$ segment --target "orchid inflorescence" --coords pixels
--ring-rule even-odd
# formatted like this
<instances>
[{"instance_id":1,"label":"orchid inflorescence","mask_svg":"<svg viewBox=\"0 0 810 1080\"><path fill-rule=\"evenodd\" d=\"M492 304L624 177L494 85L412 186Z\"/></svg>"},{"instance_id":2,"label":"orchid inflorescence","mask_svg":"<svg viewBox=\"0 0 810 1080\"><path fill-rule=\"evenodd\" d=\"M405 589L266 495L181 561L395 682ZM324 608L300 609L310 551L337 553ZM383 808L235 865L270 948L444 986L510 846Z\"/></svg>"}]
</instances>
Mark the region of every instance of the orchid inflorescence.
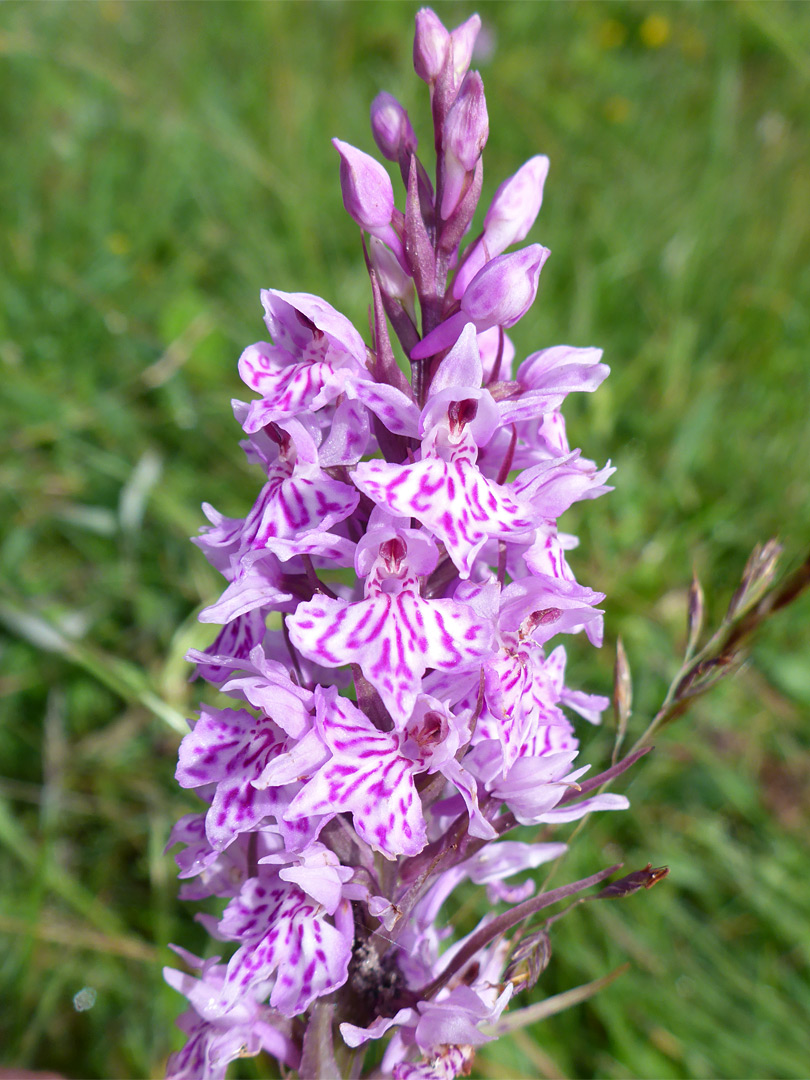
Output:
<instances>
[{"instance_id":1,"label":"orchid inflorescence","mask_svg":"<svg viewBox=\"0 0 810 1080\"><path fill-rule=\"evenodd\" d=\"M499 1019L548 941L516 930L530 915L607 877L607 872L534 896L534 881L508 880L561 855L566 844L504 839L516 826L550 826L627 805L625 797L597 790L625 764L586 782L568 710L595 724L609 701L565 686L565 646L549 644L557 634L584 631L592 645L602 644L601 594L577 583L565 557L577 538L557 531L557 519L572 503L604 494L610 473L569 448L560 407L569 391L594 391L608 374L599 349L553 346L533 353L512 372L515 350L505 332L529 310L549 251L537 243L507 252L526 237L541 207L548 158L535 156L497 188L479 236L460 251L479 201L488 121L481 75L468 70L481 20L476 15L450 33L431 10L416 14L414 69L429 86L436 150L435 184L421 162L409 116L396 98L381 92L371 107L372 134L383 157L399 166L406 190L404 213L397 208L387 169L366 153L336 139L344 207L360 228L372 292L370 348L347 318L315 295L267 290L261 296L271 342L254 343L241 355L238 373L258 398L232 404L246 436L242 449L267 478L248 516L234 520L204 506L210 524L195 541L228 585L199 618L223 627L210 649L190 653L198 675L235 700L226 709L204 705L180 747L177 779L208 805L178 822L169 841L185 845L177 857L184 899L224 898L222 917L198 916L214 938L238 946L230 959L200 959L176 948L191 973L167 968L166 978L190 1003L179 1022L188 1039L168 1063L171 1077L224 1078L229 1061L265 1051L302 1077L361 1075L365 1045L388 1040L374 1076L449 1078L467 1073L476 1047L494 1037ZM454 889L466 880L486 887L493 908L470 935L450 944L440 913ZM410 382L397 363L388 323L411 365Z\"/></svg>"}]
</instances>

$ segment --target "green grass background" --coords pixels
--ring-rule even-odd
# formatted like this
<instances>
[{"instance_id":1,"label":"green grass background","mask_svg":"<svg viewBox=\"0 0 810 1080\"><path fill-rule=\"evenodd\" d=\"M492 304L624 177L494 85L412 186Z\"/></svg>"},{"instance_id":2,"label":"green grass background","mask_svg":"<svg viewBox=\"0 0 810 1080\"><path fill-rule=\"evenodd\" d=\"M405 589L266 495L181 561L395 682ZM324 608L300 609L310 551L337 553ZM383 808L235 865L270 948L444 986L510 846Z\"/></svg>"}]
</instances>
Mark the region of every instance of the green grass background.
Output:
<instances>
[{"instance_id":1,"label":"green grass background","mask_svg":"<svg viewBox=\"0 0 810 1080\"><path fill-rule=\"evenodd\" d=\"M202 499L235 516L249 509L260 482L243 462L228 399L245 394L234 369L241 347L261 337L259 287L318 292L364 327L368 292L356 230L341 208L333 134L371 151L367 105L381 87L399 95L426 139L426 93L410 68L413 3L8 3L0 11L0 579L0 1065L59 1070L68 1078L161 1076L181 1001L160 979L168 941L204 948L191 908L177 903L173 861L161 852L172 823L195 804L172 780L178 737L170 722L195 708L182 654L209 637L195 625L195 611L218 594L221 584L186 538L202 524ZM793 566L810 538L810 197L810 8L805 4L484 3L479 5L494 52L481 62L491 119L484 198L530 154L546 152L553 162L535 238L552 248L535 307L514 331L519 354L556 342L603 346L613 374L597 394L568 402L571 443L618 466L613 495L575 508L563 522L583 537L573 561L580 580L607 592L607 646L598 654L572 644L575 677L591 691L609 691L615 637L622 633L636 678L635 729L655 710L683 650L686 590L693 564L707 585L709 616L720 618L752 545L778 533ZM632 970L588 1003L479 1054L480 1077L806 1077L810 1071L810 900L806 819L810 805L808 598L766 628L746 667L662 736L628 788L633 810L591 820L555 880L568 880L621 858L629 869L668 863L672 874L652 892L577 910L554 928L554 957L538 988L540 998L589 980L630 959ZM609 730L585 735L585 758L604 763L613 738ZM77 1012L72 997L85 986L97 991L94 1008ZM475 7L436 5L451 26ZM264 1065L235 1065L233 1076L261 1076ZM469 926L478 914L469 901L457 917Z\"/></svg>"}]
</instances>

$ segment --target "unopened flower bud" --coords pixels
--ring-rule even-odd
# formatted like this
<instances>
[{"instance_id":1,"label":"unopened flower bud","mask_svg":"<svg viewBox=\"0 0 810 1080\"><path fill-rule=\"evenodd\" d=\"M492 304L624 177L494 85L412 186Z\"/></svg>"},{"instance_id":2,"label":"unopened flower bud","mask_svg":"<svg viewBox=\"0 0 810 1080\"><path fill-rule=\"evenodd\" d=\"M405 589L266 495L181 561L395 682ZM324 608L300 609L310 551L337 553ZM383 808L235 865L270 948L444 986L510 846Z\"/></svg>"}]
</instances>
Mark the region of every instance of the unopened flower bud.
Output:
<instances>
[{"instance_id":1,"label":"unopened flower bud","mask_svg":"<svg viewBox=\"0 0 810 1080\"><path fill-rule=\"evenodd\" d=\"M515 252L499 256L488 263L477 274L465 292L461 302L461 308L475 324L479 331L496 325L508 328L515 324L533 303L537 290L540 272L550 252L543 246L534 244Z\"/></svg>"},{"instance_id":2,"label":"unopened flower bud","mask_svg":"<svg viewBox=\"0 0 810 1080\"><path fill-rule=\"evenodd\" d=\"M693 571L693 578L689 592L687 623L688 638L687 643L687 652L690 656L697 646L702 631L705 608L705 603L703 590L697 575Z\"/></svg>"},{"instance_id":3,"label":"unopened flower bud","mask_svg":"<svg viewBox=\"0 0 810 1080\"><path fill-rule=\"evenodd\" d=\"M509 964L504 973L504 981L512 982L518 992L532 988L548 965L551 958L551 942L547 929L543 928L523 938L514 950Z\"/></svg>"},{"instance_id":4,"label":"unopened flower bud","mask_svg":"<svg viewBox=\"0 0 810 1080\"><path fill-rule=\"evenodd\" d=\"M413 60L416 74L427 83L433 84L443 69L449 51L451 38L449 33L435 13L430 8L424 8L417 12L415 20L416 27L414 41Z\"/></svg>"},{"instance_id":5,"label":"unopened flower bud","mask_svg":"<svg viewBox=\"0 0 810 1080\"><path fill-rule=\"evenodd\" d=\"M484 228L488 246L492 254L500 254L507 246L525 239L539 212L542 203L543 189L549 166L549 159L543 155L537 155L525 163L516 173L501 184L495 194L484 221Z\"/></svg>"},{"instance_id":6,"label":"unopened flower bud","mask_svg":"<svg viewBox=\"0 0 810 1080\"><path fill-rule=\"evenodd\" d=\"M514 175L503 182L497 190L485 218L483 234L466 256L453 284L453 295L460 300L471 280L487 261L503 253L507 247L524 239L533 225L542 204L543 189L549 166L548 157L538 154L525 163Z\"/></svg>"},{"instance_id":7,"label":"unopened flower bud","mask_svg":"<svg viewBox=\"0 0 810 1080\"><path fill-rule=\"evenodd\" d=\"M618 757L618 751L625 736L632 709L632 678L629 664L621 637L618 637L616 647L616 659L614 668L613 706L617 729L615 757Z\"/></svg>"},{"instance_id":8,"label":"unopened flower bud","mask_svg":"<svg viewBox=\"0 0 810 1080\"><path fill-rule=\"evenodd\" d=\"M489 131L487 110L482 79L476 71L466 75L458 95L447 115L443 137L445 177L441 208L442 219L447 220L461 198L468 177L474 170L486 143Z\"/></svg>"},{"instance_id":9,"label":"unopened flower bud","mask_svg":"<svg viewBox=\"0 0 810 1080\"><path fill-rule=\"evenodd\" d=\"M398 259L382 240L371 235L368 245L369 258L376 272L382 292L390 298L399 301L414 322L416 322L415 291L413 278L404 271Z\"/></svg>"},{"instance_id":10,"label":"unopened flower bud","mask_svg":"<svg viewBox=\"0 0 810 1080\"><path fill-rule=\"evenodd\" d=\"M401 150L416 151L417 139L412 127L406 109L390 94L382 90L371 104L371 126L374 139L382 155L390 161L398 161Z\"/></svg>"},{"instance_id":11,"label":"unopened flower bud","mask_svg":"<svg viewBox=\"0 0 810 1080\"><path fill-rule=\"evenodd\" d=\"M776 539L771 539L764 544L757 544L749 557L743 572L741 583L731 599L726 617L727 621L739 617L752 608L764 595L774 580L778 562L782 552L782 547Z\"/></svg>"},{"instance_id":12,"label":"unopened flower bud","mask_svg":"<svg viewBox=\"0 0 810 1080\"><path fill-rule=\"evenodd\" d=\"M390 224L394 213L394 200L392 183L385 168L372 157L349 144L335 138L332 142L340 155L340 181L345 209L357 224L367 230L384 228Z\"/></svg>"},{"instance_id":13,"label":"unopened flower bud","mask_svg":"<svg viewBox=\"0 0 810 1080\"><path fill-rule=\"evenodd\" d=\"M629 874L609 884L597 893L594 899L618 898L624 898L638 891L642 888L649 889L669 874L669 867L663 867L653 868L651 862L643 869Z\"/></svg>"},{"instance_id":14,"label":"unopened flower bud","mask_svg":"<svg viewBox=\"0 0 810 1080\"><path fill-rule=\"evenodd\" d=\"M481 26L481 18L475 14L452 31L450 35L452 47L452 65L455 87L460 86L469 68L472 58L474 48Z\"/></svg>"},{"instance_id":15,"label":"unopened flower bud","mask_svg":"<svg viewBox=\"0 0 810 1080\"><path fill-rule=\"evenodd\" d=\"M476 275L465 292L459 310L430 332L411 352L411 359L416 360L435 355L439 350L450 348L458 339L467 324L471 322L479 333L496 326L506 328L513 326L526 312L533 302L536 294L540 272L551 251L539 245L531 245L518 251L502 255L488 262Z\"/></svg>"}]
</instances>

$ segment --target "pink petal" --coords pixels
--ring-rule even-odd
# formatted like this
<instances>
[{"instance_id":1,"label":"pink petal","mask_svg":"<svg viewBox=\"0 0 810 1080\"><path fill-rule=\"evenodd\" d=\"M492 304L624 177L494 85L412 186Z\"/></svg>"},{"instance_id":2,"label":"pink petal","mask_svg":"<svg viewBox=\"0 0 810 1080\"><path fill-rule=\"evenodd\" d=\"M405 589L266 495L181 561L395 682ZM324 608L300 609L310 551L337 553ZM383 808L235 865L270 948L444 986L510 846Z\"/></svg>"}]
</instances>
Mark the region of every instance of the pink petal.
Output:
<instances>
[{"instance_id":1,"label":"pink petal","mask_svg":"<svg viewBox=\"0 0 810 1080\"><path fill-rule=\"evenodd\" d=\"M332 754L331 758L304 787L292 803L285 817L292 819L331 812L352 812L356 832L371 848L392 859L399 855L414 855L421 851L426 841L425 822L413 779L414 763L399 753L399 741L395 735L378 731L358 708L331 689L323 693L318 713L319 729Z\"/></svg>"},{"instance_id":2,"label":"pink petal","mask_svg":"<svg viewBox=\"0 0 810 1080\"><path fill-rule=\"evenodd\" d=\"M486 478L470 461L460 457L449 462L437 457L428 457L407 466L375 461L360 463L352 478L361 491L395 515L415 517L443 542L463 578L469 577L475 558L490 537L502 539L513 538L532 530L538 523L528 507L516 501L507 489Z\"/></svg>"},{"instance_id":3,"label":"pink petal","mask_svg":"<svg viewBox=\"0 0 810 1080\"><path fill-rule=\"evenodd\" d=\"M423 675L428 667L446 669L472 665L489 652L490 628L475 618L469 607L448 599L426 600L414 592L405 592L399 595L379 595L351 604L343 600L319 596L299 605L295 613L286 619L292 642L305 656L329 668L358 662L364 675L378 691L396 723L404 724L411 715Z\"/></svg>"}]
</instances>

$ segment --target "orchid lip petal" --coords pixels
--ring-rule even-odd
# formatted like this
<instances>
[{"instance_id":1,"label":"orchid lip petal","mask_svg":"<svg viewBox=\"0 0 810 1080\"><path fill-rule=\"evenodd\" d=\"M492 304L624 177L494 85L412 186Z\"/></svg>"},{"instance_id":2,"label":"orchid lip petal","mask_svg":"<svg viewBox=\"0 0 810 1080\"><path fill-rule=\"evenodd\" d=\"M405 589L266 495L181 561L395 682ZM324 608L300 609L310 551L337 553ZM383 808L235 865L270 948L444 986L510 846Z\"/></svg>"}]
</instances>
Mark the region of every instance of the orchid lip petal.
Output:
<instances>
[{"instance_id":1,"label":"orchid lip petal","mask_svg":"<svg viewBox=\"0 0 810 1080\"><path fill-rule=\"evenodd\" d=\"M413 778L413 764L400 754L399 740L394 734L379 732L351 702L337 697L333 687L331 693L324 691L319 695L318 730L331 756L292 801L286 816L291 819L329 812L351 812L358 835L373 849L390 859L403 855L417 855L426 842L426 828Z\"/></svg>"},{"instance_id":2,"label":"orchid lip petal","mask_svg":"<svg viewBox=\"0 0 810 1080\"><path fill-rule=\"evenodd\" d=\"M324 597L300 604L295 613L287 617L290 639L303 655L326 667L335 667L349 663L359 663L364 675L379 693L395 723L404 723L411 713L419 690L421 677L428 667L444 669L475 665L489 650L490 632L466 606L447 599L425 600L415 592L407 591L396 595L380 594L355 603Z\"/></svg>"}]
</instances>

